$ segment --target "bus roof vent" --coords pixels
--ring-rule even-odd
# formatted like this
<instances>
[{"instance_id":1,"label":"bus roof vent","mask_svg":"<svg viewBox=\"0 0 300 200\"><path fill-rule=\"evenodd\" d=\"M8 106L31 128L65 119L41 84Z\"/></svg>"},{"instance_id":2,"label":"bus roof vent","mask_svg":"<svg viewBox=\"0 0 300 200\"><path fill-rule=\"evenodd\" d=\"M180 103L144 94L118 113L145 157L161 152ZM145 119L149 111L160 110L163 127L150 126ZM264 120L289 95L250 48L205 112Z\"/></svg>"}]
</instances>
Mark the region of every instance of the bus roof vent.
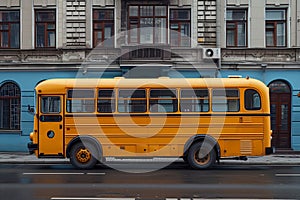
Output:
<instances>
[{"instance_id":1,"label":"bus roof vent","mask_svg":"<svg viewBox=\"0 0 300 200\"><path fill-rule=\"evenodd\" d=\"M240 75L228 75L228 78L242 78L242 76Z\"/></svg>"}]
</instances>

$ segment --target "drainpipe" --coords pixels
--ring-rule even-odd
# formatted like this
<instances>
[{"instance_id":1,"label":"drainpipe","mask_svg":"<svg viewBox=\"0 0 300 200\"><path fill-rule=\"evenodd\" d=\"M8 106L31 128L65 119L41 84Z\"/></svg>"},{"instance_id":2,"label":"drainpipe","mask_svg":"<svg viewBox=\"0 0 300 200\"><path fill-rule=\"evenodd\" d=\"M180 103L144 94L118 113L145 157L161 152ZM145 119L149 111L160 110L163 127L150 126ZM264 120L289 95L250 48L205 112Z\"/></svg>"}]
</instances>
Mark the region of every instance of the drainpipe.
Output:
<instances>
[{"instance_id":1,"label":"drainpipe","mask_svg":"<svg viewBox=\"0 0 300 200\"><path fill-rule=\"evenodd\" d=\"M220 31L221 27L221 22L222 16L221 11L222 9L221 0L216 0L216 46L217 48L221 48L221 29ZM222 56L220 53L220 59L218 59L217 65L217 69L215 74L215 78L216 77L220 76L221 62Z\"/></svg>"},{"instance_id":2,"label":"drainpipe","mask_svg":"<svg viewBox=\"0 0 300 200\"><path fill-rule=\"evenodd\" d=\"M297 45L299 48L300 43L299 42L300 39L298 35L297 34L298 34L298 30L300 29L299 25L300 21L300 2L296 1L296 27L295 25L296 29L296 47Z\"/></svg>"}]
</instances>

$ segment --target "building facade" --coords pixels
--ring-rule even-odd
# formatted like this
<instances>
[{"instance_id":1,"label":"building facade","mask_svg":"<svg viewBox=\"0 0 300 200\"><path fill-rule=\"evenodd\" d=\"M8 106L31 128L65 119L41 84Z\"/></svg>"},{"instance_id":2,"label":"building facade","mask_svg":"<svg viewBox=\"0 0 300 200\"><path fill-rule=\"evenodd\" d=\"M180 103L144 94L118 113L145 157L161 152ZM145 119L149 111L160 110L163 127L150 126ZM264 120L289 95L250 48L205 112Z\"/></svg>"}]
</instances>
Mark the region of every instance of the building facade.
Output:
<instances>
[{"instance_id":1,"label":"building facade","mask_svg":"<svg viewBox=\"0 0 300 200\"><path fill-rule=\"evenodd\" d=\"M284 149L300 150L300 83L297 79L300 73L300 3L296 0L154 0L147 1L124 0L4 0L0 2L0 73L0 151L25 151L33 125L33 117L28 108L35 108L34 87L41 81L52 78L76 78L88 77L109 78L120 76L136 78L168 76L173 77L226 77L230 75L249 76L260 80L270 87L273 137L274 146Z\"/></svg>"},{"instance_id":2,"label":"building facade","mask_svg":"<svg viewBox=\"0 0 300 200\"><path fill-rule=\"evenodd\" d=\"M287 149L300 150L300 135L299 126L300 114L299 110L300 104L300 95L299 91L300 87L298 79L300 72L300 2L296 0L266 0L262 1L258 0L228 0L226 1L221 1L221 10L223 18L220 19L221 32L220 37L222 52L221 61L222 59L222 76L226 76L230 74L238 74L244 76L248 76L259 79L269 86L270 90L273 138L272 143L278 149Z\"/></svg>"}]
</instances>

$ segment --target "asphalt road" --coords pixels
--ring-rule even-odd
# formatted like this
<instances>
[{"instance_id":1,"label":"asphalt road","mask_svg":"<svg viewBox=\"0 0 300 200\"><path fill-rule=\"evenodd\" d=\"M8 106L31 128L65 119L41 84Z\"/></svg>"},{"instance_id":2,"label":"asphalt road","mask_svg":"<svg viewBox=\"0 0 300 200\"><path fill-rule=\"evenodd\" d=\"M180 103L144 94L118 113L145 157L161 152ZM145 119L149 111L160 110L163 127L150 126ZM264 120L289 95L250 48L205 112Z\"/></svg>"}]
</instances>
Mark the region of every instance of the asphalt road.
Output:
<instances>
[{"instance_id":1,"label":"asphalt road","mask_svg":"<svg viewBox=\"0 0 300 200\"><path fill-rule=\"evenodd\" d=\"M146 173L131 173L123 172L101 165L92 170L76 170L71 165L63 164L42 165L6 164L0 164L0 199L4 200L24 199L37 200L107 200L111 199L115 200L153 199L182 200L217 199L300 199L300 166L278 166L222 165L209 170L205 170L201 171L193 170L183 163L174 163L166 168ZM148 165L156 165L153 163L142 165L135 163L134 166L136 172ZM123 165L121 164L114 164L114 169Z\"/></svg>"}]
</instances>

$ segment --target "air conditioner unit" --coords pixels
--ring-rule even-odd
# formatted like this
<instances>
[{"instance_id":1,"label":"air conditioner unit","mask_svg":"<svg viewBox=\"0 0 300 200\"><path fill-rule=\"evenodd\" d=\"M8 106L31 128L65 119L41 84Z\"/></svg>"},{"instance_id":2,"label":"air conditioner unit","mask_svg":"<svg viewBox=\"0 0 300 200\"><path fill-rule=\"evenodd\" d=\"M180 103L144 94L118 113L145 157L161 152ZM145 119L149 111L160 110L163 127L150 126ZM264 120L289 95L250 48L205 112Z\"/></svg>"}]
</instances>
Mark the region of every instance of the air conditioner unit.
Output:
<instances>
[{"instance_id":1,"label":"air conditioner unit","mask_svg":"<svg viewBox=\"0 0 300 200\"><path fill-rule=\"evenodd\" d=\"M203 48L203 59L219 59L221 56L221 49L219 48Z\"/></svg>"}]
</instances>

